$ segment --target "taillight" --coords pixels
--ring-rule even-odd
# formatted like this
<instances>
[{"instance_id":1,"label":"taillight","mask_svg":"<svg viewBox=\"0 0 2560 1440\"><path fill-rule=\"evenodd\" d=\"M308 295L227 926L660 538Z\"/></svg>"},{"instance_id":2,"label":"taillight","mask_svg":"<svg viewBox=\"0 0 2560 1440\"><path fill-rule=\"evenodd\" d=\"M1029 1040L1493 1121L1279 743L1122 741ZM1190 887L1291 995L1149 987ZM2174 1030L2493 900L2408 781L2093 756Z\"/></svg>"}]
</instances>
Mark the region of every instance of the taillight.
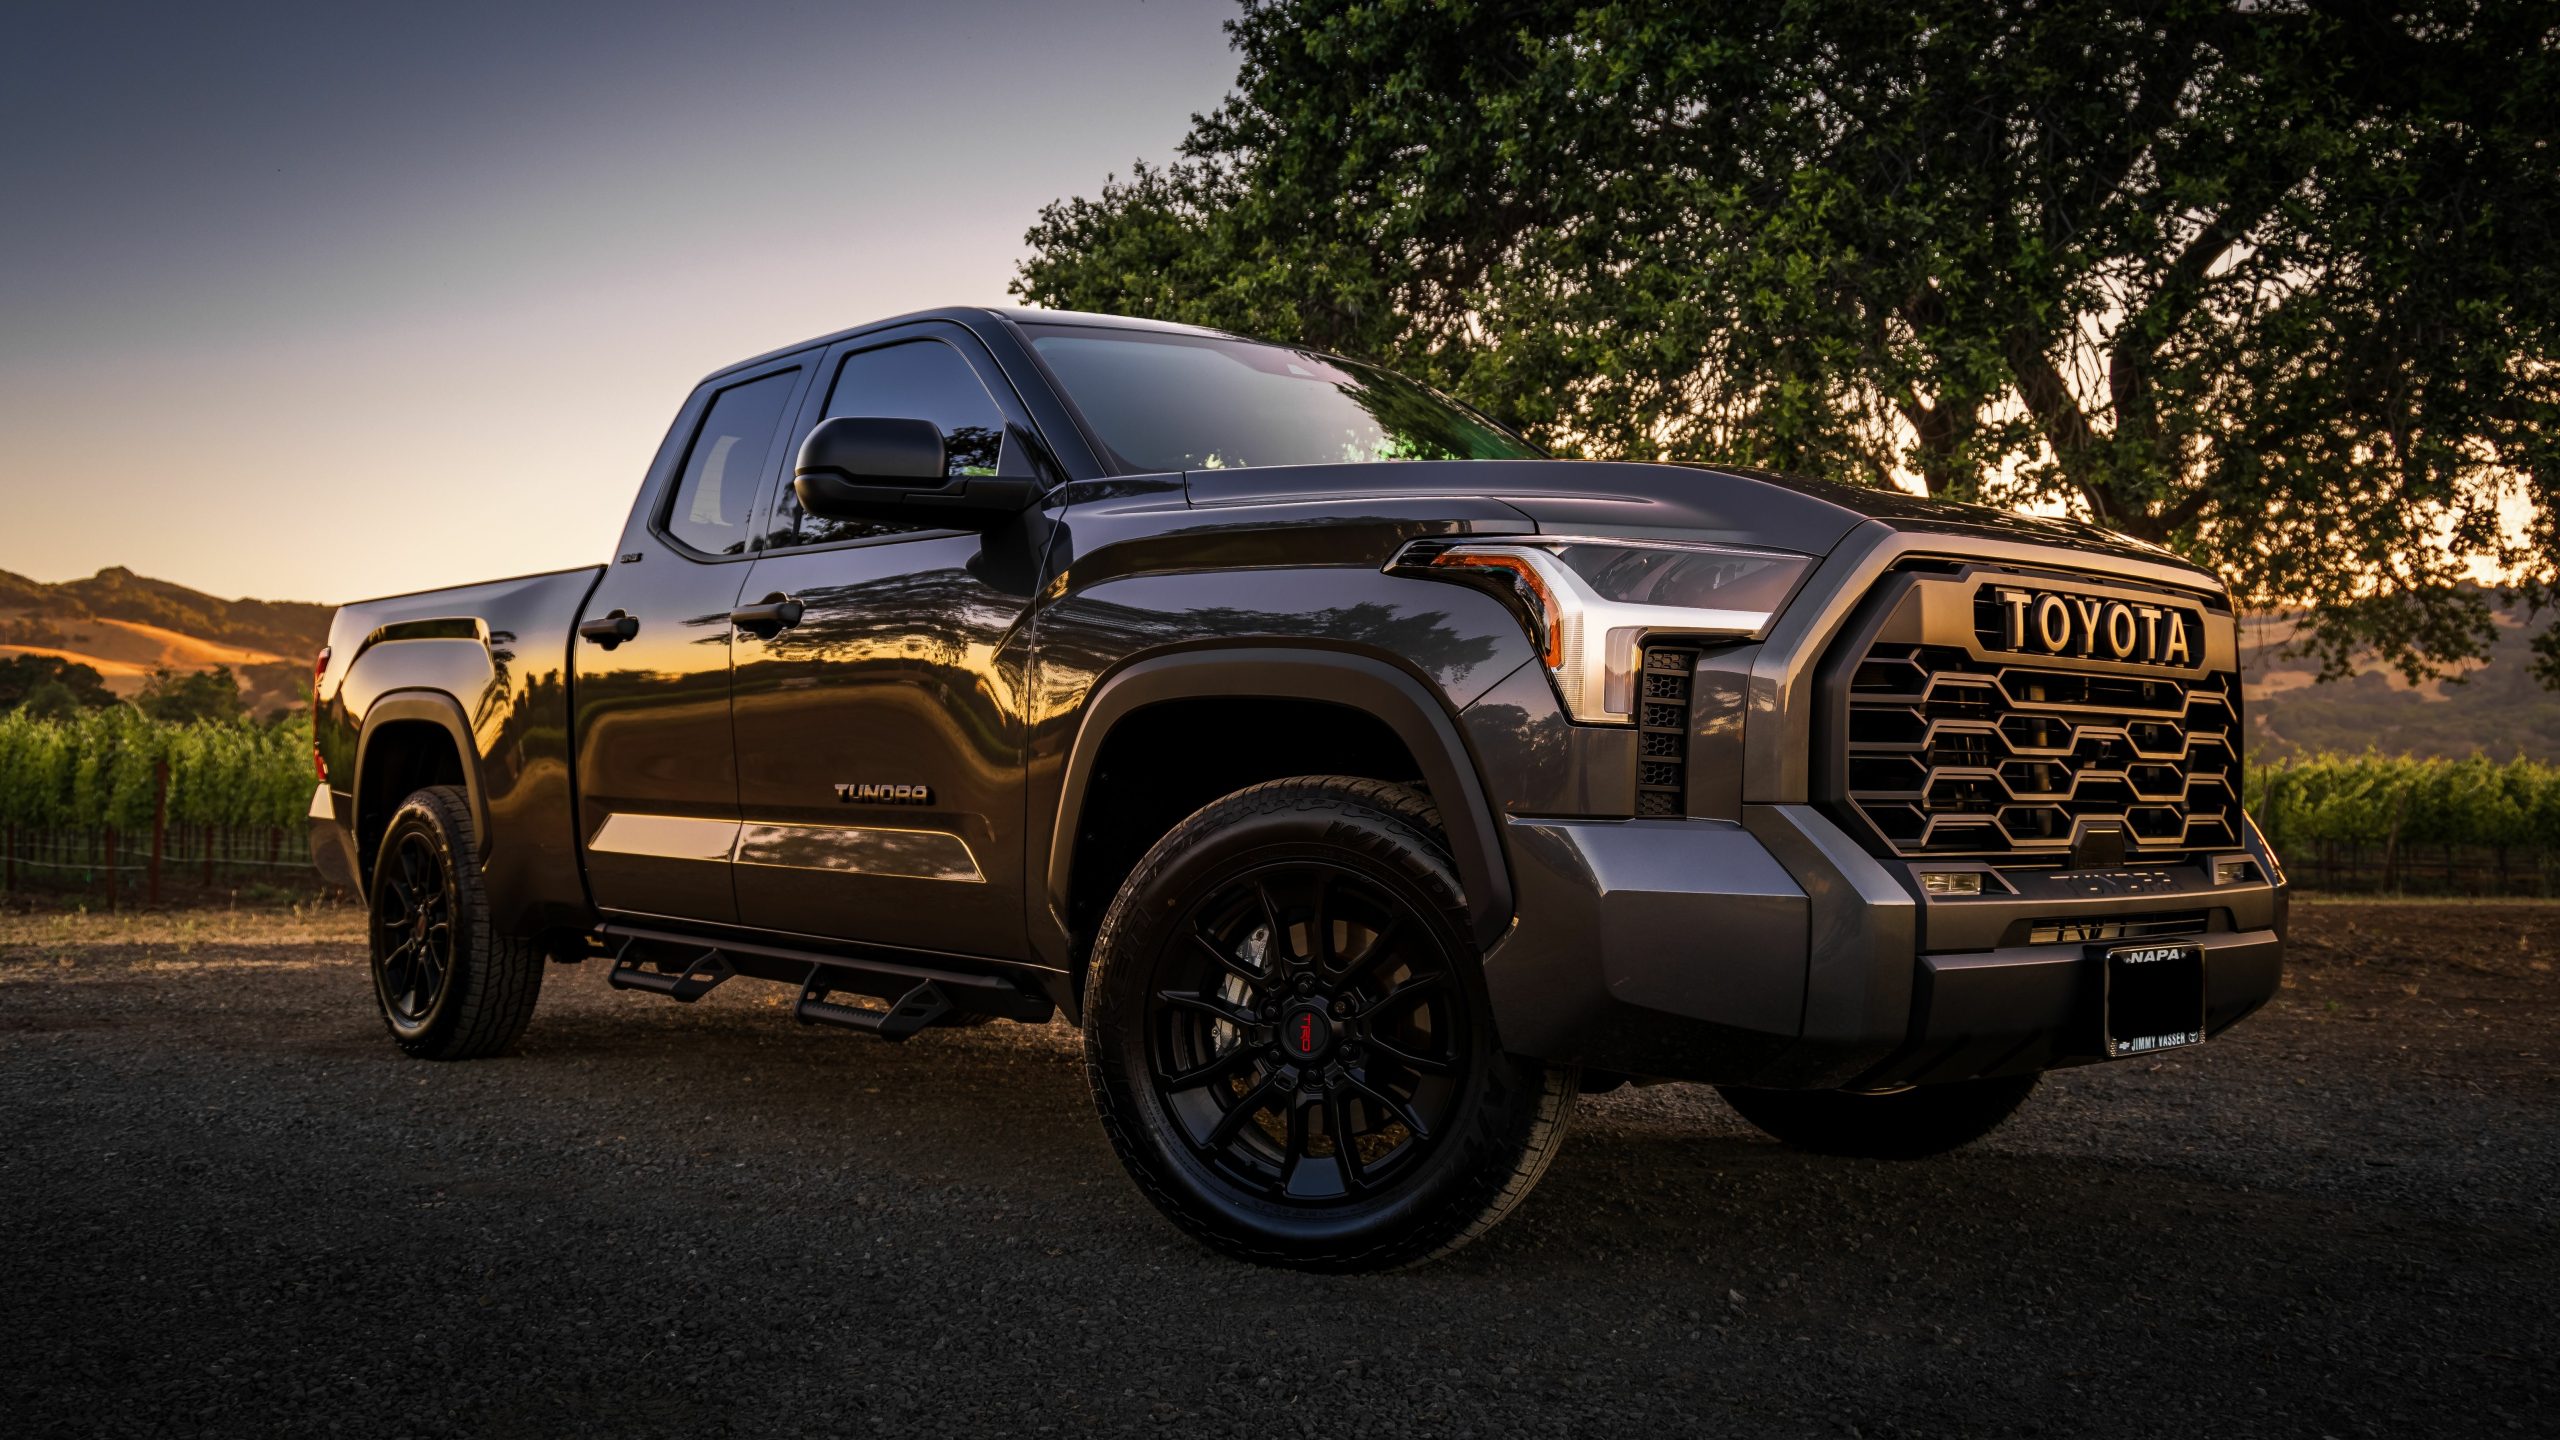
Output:
<instances>
[{"instance_id":1,"label":"taillight","mask_svg":"<svg viewBox=\"0 0 2560 1440\"><path fill-rule=\"evenodd\" d=\"M321 752L318 737L319 702L320 686L330 661L332 653L331 648L324 645L316 654L313 667L312 694L313 745L312 756L317 780L325 783L329 778L325 758Z\"/></svg>"}]
</instances>

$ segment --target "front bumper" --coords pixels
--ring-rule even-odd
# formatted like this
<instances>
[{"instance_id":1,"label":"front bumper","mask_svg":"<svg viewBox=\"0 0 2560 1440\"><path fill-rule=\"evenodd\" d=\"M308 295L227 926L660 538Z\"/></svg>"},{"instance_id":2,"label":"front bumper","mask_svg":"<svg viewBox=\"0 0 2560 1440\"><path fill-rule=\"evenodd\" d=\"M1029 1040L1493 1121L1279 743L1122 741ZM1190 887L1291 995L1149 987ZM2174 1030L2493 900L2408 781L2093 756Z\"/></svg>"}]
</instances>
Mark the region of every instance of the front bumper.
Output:
<instances>
[{"instance_id":1,"label":"front bumper","mask_svg":"<svg viewBox=\"0 0 2560 1440\"><path fill-rule=\"evenodd\" d=\"M1766 1086L1870 1087L2028 1072L2103 1059L2102 947L2082 941L2117 923L2175 915L2204 927L2179 939L2205 950L2207 1034L2218 1033L2260 1007L2278 988L2286 896L2277 880L2215 886L2206 867L2144 882L2137 893L2111 894L2108 877L1991 898L1921 897L1900 869L1867 853L1811 806L1744 805L1740 821L1517 819L1508 822L1519 917L1483 963L1504 1045L1523 1054L1634 1075ZM2281 874L2251 836L2261 876ZM2076 938L2032 943L2057 929Z\"/></svg>"}]
</instances>

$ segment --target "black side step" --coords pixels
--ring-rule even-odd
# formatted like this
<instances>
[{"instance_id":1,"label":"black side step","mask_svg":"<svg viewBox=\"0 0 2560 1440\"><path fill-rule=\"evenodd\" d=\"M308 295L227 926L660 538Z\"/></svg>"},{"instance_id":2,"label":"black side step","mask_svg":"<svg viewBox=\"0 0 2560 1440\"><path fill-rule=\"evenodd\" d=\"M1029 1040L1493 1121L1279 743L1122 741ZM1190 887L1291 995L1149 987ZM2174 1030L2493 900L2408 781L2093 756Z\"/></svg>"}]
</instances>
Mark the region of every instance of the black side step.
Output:
<instances>
[{"instance_id":1,"label":"black side step","mask_svg":"<svg viewBox=\"0 0 2560 1440\"><path fill-rule=\"evenodd\" d=\"M627 936L617 953L607 982L614 988L643 990L662 994L682 1003L694 1002L737 973L728 958L718 949L705 949L679 974L643 968L636 943Z\"/></svg>"},{"instance_id":2,"label":"black side step","mask_svg":"<svg viewBox=\"0 0 2560 1440\"><path fill-rule=\"evenodd\" d=\"M885 1010L878 1010L836 1003L827 997L844 990L859 994L871 993L866 977L838 972L834 966L813 964L792 1012L797 1022L840 1025L872 1033L887 1041L901 1041L926 1028L953 1010L953 1005L935 980L923 980L914 985Z\"/></svg>"},{"instance_id":3,"label":"black side step","mask_svg":"<svg viewBox=\"0 0 2560 1440\"><path fill-rule=\"evenodd\" d=\"M732 938L607 923L591 933L617 948L610 982L618 988L649 990L682 1001L692 1001L734 975L794 984L801 990L792 1014L801 1022L839 1025L899 1041L955 1014L981 1014L1040 1024L1055 1015L1055 1004L1030 981L931 963L943 958L901 951L842 954ZM642 968L644 957L693 953L681 975ZM874 997L888 1003L886 1010L839 1002L839 994Z\"/></svg>"}]
</instances>

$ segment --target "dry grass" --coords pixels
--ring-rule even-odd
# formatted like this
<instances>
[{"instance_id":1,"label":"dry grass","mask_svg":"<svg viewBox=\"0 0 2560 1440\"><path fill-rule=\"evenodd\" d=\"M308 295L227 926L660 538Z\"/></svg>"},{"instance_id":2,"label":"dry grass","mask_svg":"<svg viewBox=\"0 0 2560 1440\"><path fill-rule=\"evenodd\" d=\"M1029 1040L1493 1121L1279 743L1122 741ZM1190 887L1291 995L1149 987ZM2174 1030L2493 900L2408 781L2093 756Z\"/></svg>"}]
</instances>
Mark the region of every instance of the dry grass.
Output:
<instances>
[{"instance_id":1,"label":"dry grass","mask_svg":"<svg viewBox=\"0 0 2560 1440\"><path fill-rule=\"evenodd\" d=\"M0 965L27 958L109 947L170 947L184 955L199 947L259 947L320 943L362 943L365 912L351 901L318 899L308 902L276 906L207 907L163 910L43 910L22 914L0 913Z\"/></svg>"}]
</instances>

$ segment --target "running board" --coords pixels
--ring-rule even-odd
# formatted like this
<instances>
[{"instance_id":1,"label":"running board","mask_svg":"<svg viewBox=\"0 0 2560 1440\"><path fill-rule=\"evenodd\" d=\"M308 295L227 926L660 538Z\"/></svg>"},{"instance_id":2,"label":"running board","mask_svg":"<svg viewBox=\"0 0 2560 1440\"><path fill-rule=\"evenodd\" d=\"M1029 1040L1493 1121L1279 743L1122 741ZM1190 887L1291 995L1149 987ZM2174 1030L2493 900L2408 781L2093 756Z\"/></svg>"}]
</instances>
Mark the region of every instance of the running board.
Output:
<instances>
[{"instance_id":1,"label":"running board","mask_svg":"<svg viewBox=\"0 0 2560 1440\"><path fill-rule=\"evenodd\" d=\"M591 933L615 949L610 981L615 988L645 990L689 1003L735 975L794 984L800 990L792 1015L802 1023L839 1025L890 1040L902 1040L936 1023L968 1015L989 1015L1031 1023L1043 1023L1056 1013L1053 1002L1026 982L1000 975L947 968L904 953L837 954L760 942L607 923ZM680 973L643 966L687 953L693 955ZM865 996L885 1002L884 1010L844 1002L838 996Z\"/></svg>"},{"instance_id":2,"label":"running board","mask_svg":"<svg viewBox=\"0 0 2560 1440\"><path fill-rule=\"evenodd\" d=\"M642 968L638 942L626 936L617 952L607 981L613 988L642 990L660 994L682 1003L692 1003L738 973L724 954L715 948L702 951L680 974Z\"/></svg>"},{"instance_id":3,"label":"running board","mask_svg":"<svg viewBox=\"0 0 2560 1440\"><path fill-rule=\"evenodd\" d=\"M819 1023L838 1025L868 1032L892 1042L904 1040L949 1014L954 1008L935 980L917 982L886 1009L878 1010L832 1002L828 997L843 990L868 994L853 977L834 974L832 966L813 965L793 1011L794 1019L805 1024Z\"/></svg>"}]
</instances>

